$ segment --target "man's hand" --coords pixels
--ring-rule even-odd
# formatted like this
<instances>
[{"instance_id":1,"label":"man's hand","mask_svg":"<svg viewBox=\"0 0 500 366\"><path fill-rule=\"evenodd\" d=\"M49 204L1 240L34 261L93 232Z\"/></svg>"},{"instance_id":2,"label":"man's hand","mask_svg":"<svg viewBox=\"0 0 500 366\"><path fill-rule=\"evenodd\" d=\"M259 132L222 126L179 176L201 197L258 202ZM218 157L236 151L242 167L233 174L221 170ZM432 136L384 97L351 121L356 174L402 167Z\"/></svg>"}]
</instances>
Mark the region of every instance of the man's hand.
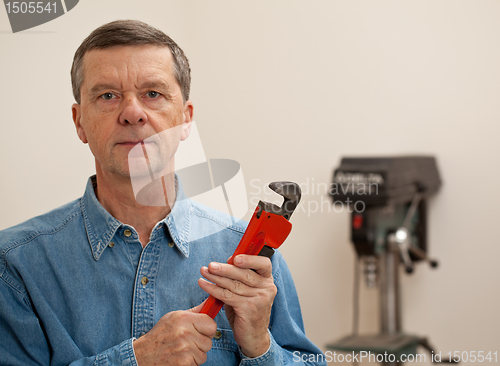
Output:
<instances>
[{"instance_id":1,"label":"man's hand","mask_svg":"<svg viewBox=\"0 0 500 366\"><path fill-rule=\"evenodd\" d=\"M143 336L135 340L133 344L135 355L139 366L159 365L200 365L207 361L207 357L206 353L212 348L212 339L215 334L217 326L214 320L205 314L199 314L203 303L194 308L184 311L176 311L165 314L151 330Z\"/></svg>"},{"instance_id":2,"label":"man's hand","mask_svg":"<svg viewBox=\"0 0 500 366\"><path fill-rule=\"evenodd\" d=\"M206 281L200 278L198 282L202 289L225 303L225 311L236 340L242 351L247 357L257 357L266 352L270 344L268 328L272 305L277 292L273 279L271 261L267 257L248 255L239 255L233 259L234 265L212 262L208 267L202 267L201 274L212 283Z\"/></svg>"}]
</instances>

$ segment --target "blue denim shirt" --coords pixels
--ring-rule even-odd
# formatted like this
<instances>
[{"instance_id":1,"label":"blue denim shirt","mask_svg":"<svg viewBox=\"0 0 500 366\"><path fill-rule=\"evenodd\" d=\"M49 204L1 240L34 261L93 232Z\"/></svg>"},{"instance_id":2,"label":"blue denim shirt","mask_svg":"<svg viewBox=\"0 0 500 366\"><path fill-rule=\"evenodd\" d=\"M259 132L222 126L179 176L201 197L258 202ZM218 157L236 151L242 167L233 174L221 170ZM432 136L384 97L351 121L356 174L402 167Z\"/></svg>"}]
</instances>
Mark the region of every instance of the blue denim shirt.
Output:
<instances>
[{"instance_id":1,"label":"blue denim shirt","mask_svg":"<svg viewBox=\"0 0 500 366\"><path fill-rule=\"evenodd\" d=\"M94 193L92 177L88 182L84 196L73 202L0 233L0 365L137 365L132 344L134 339L149 331L164 314L172 311L189 309L201 303L208 296L197 284L200 268L213 261L225 262L235 249L246 227L244 222L234 222L226 215L185 198L179 182L176 201L171 213L154 227L148 245L143 249L135 229L118 221L101 206ZM205 365L269 365L302 364L296 360L321 360L322 353L305 335L297 294L290 273L280 253L276 252L272 259L274 280L278 290L273 306L270 322L271 346L265 354L253 359L246 358L240 351L223 310L215 317L220 337L214 340Z\"/></svg>"}]
</instances>

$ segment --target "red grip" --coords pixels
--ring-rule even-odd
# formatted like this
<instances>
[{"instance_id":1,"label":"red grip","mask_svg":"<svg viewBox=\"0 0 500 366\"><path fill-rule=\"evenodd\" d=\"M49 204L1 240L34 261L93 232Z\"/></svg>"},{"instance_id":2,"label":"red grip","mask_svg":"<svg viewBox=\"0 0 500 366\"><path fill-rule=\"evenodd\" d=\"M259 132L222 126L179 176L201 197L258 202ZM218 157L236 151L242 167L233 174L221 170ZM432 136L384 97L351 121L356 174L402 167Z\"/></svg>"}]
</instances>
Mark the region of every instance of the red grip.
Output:
<instances>
[{"instance_id":1,"label":"red grip","mask_svg":"<svg viewBox=\"0 0 500 366\"><path fill-rule=\"evenodd\" d=\"M215 317L219 312L224 304L222 301L217 299L211 295L210 295L201 310L200 313L206 314L212 318L213 320Z\"/></svg>"},{"instance_id":2,"label":"red grip","mask_svg":"<svg viewBox=\"0 0 500 366\"><path fill-rule=\"evenodd\" d=\"M257 207L243 236L228 263L232 264L233 258L240 254L258 255L265 245L276 249L282 244L289 234L291 230L291 223L283 217L279 215L267 212L263 210L259 217L256 217L260 207ZM213 319L218 314L224 303L210 295L200 312L208 315Z\"/></svg>"}]
</instances>

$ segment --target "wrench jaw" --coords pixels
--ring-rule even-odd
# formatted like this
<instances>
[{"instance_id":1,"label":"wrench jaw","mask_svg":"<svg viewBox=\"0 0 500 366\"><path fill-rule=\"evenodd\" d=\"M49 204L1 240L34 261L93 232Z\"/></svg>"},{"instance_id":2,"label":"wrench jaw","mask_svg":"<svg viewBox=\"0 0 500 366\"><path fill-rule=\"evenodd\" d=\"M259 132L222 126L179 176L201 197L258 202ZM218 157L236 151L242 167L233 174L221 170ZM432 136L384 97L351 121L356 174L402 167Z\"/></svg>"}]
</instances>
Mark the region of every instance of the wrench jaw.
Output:
<instances>
[{"instance_id":1,"label":"wrench jaw","mask_svg":"<svg viewBox=\"0 0 500 366\"><path fill-rule=\"evenodd\" d=\"M259 209L257 216L259 218L263 210L283 217L287 220L289 220L295 209L300 201L301 197L301 191L300 187L297 183L293 182L273 182L269 184L269 188L278 194L283 196L284 200L282 206L280 207L274 204L268 202L260 201L258 205Z\"/></svg>"},{"instance_id":2,"label":"wrench jaw","mask_svg":"<svg viewBox=\"0 0 500 366\"><path fill-rule=\"evenodd\" d=\"M259 201L257 210L257 218L261 218L260 217L264 211L270 213L271 213L282 216L280 207L274 204L267 202L263 201Z\"/></svg>"}]
</instances>

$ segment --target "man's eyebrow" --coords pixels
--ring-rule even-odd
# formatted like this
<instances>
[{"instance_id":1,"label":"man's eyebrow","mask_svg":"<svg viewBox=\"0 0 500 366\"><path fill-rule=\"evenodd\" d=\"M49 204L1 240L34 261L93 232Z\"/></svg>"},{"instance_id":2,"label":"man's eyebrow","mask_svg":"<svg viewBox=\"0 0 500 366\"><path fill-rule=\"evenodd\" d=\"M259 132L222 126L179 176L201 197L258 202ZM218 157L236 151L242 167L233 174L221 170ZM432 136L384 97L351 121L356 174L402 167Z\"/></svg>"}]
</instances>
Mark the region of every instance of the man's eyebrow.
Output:
<instances>
[{"instance_id":1,"label":"man's eyebrow","mask_svg":"<svg viewBox=\"0 0 500 366\"><path fill-rule=\"evenodd\" d=\"M139 85L139 89L158 89L165 92L169 92L171 88L169 84L162 80L148 80ZM105 90L115 90L120 88L116 84L108 83L100 83L93 86L89 91L89 95L94 96L100 93Z\"/></svg>"},{"instance_id":2,"label":"man's eyebrow","mask_svg":"<svg viewBox=\"0 0 500 366\"><path fill-rule=\"evenodd\" d=\"M89 91L89 93L92 97L93 96L100 93L101 91L106 90L112 89L116 89L116 85L112 84L111 84L102 83L94 85Z\"/></svg>"},{"instance_id":3,"label":"man's eyebrow","mask_svg":"<svg viewBox=\"0 0 500 366\"><path fill-rule=\"evenodd\" d=\"M162 89L167 91L171 89L168 83L162 80L149 80L140 84L139 88L142 89L147 89L151 88L152 89Z\"/></svg>"}]
</instances>

